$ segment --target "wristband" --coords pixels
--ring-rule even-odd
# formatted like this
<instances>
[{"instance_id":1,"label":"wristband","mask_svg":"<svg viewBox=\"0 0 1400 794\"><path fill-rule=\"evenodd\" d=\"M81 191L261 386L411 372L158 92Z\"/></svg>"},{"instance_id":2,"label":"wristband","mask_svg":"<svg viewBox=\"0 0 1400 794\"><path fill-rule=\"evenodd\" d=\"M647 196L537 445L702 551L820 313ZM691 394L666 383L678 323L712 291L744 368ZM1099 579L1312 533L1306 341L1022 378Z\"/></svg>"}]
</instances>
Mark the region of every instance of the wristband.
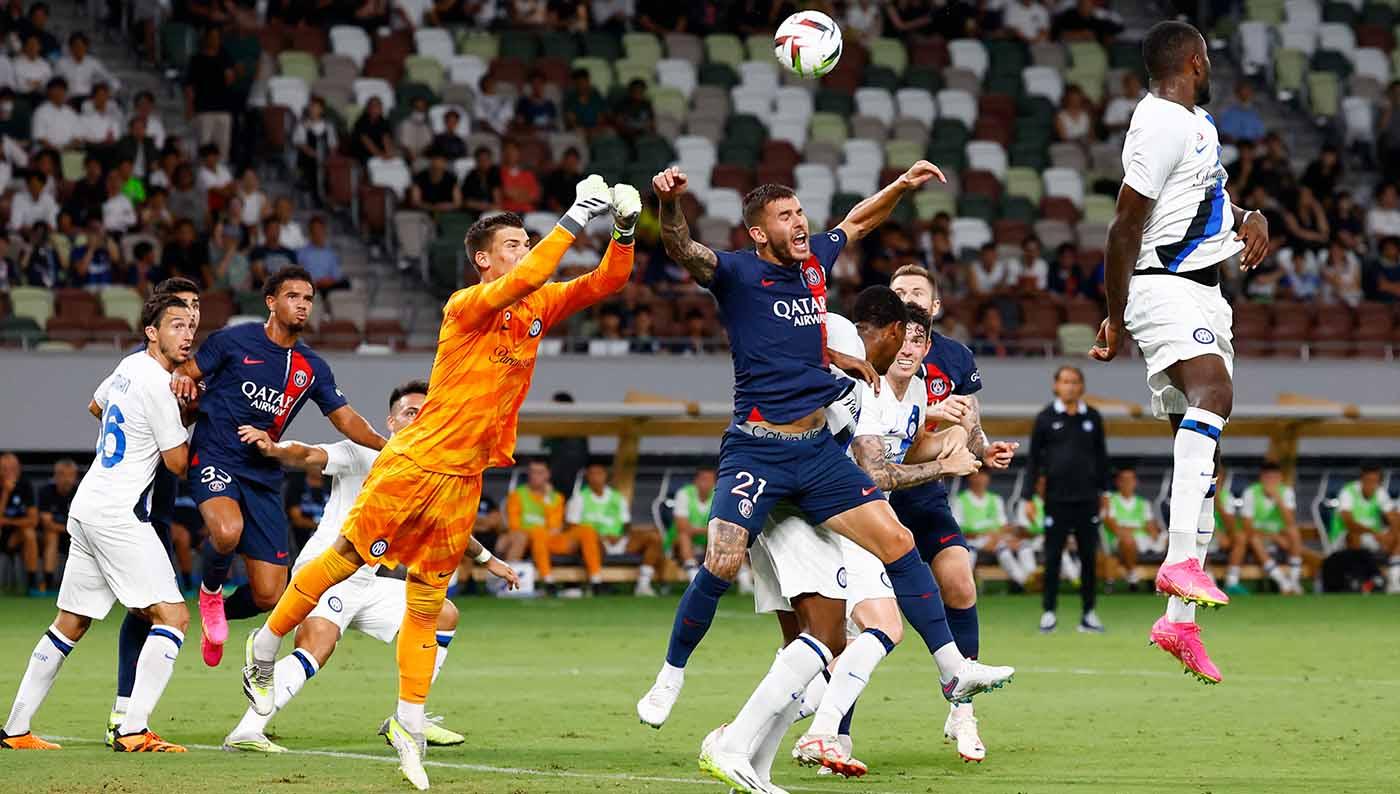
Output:
<instances>
[{"instance_id":1,"label":"wristband","mask_svg":"<svg viewBox=\"0 0 1400 794\"><path fill-rule=\"evenodd\" d=\"M482 552L473 559L478 565L487 565L493 558L493 554L489 549L483 548Z\"/></svg>"}]
</instances>

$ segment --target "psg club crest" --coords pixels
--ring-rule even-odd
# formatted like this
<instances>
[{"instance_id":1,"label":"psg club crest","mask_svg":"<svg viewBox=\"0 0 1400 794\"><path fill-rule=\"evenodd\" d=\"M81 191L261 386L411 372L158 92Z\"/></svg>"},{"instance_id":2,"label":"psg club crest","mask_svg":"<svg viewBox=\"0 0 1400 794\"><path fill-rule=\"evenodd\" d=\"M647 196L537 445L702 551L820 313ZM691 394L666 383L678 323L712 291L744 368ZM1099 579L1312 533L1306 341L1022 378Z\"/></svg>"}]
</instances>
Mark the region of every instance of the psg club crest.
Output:
<instances>
[{"instance_id":1,"label":"psg club crest","mask_svg":"<svg viewBox=\"0 0 1400 794\"><path fill-rule=\"evenodd\" d=\"M929 386L929 392L935 397L943 397L949 388L947 382L941 379L930 381Z\"/></svg>"},{"instance_id":2,"label":"psg club crest","mask_svg":"<svg viewBox=\"0 0 1400 794\"><path fill-rule=\"evenodd\" d=\"M208 484L208 489L212 492L222 492L227 485L222 481L215 479Z\"/></svg>"},{"instance_id":3,"label":"psg club crest","mask_svg":"<svg viewBox=\"0 0 1400 794\"><path fill-rule=\"evenodd\" d=\"M369 550L372 557L381 557L387 552L389 545L386 539L381 538L374 541L371 545Z\"/></svg>"},{"instance_id":4,"label":"psg club crest","mask_svg":"<svg viewBox=\"0 0 1400 794\"><path fill-rule=\"evenodd\" d=\"M821 284L822 280L822 275L820 269L815 267L804 268L803 275L804 279L809 286L815 287Z\"/></svg>"},{"instance_id":5,"label":"psg club crest","mask_svg":"<svg viewBox=\"0 0 1400 794\"><path fill-rule=\"evenodd\" d=\"M299 370L293 374L293 383L298 388L303 388L307 385L308 379L307 372Z\"/></svg>"},{"instance_id":6,"label":"psg club crest","mask_svg":"<svg viewBox=\"0 0 1400 794\"><path fill-rule=\"evenodd\" d=\"M753 511L753 504L751 500L747 499L743 499L739 502L738 509L743 518L748 518L752 517Z\"/></svg>"},{"instance_id":7,"label":"psg club crest","mask_svg":"<svg viewBox=\"0 0 1400 794\"><path fill-rule=\"evenodd\" d=\"M1215 341L1215 335L1208 329L1203 327L1195 329L1193 333L1193 338L1199 343L1205 345L1213 344Z\"/></svg>"}]
</instances>

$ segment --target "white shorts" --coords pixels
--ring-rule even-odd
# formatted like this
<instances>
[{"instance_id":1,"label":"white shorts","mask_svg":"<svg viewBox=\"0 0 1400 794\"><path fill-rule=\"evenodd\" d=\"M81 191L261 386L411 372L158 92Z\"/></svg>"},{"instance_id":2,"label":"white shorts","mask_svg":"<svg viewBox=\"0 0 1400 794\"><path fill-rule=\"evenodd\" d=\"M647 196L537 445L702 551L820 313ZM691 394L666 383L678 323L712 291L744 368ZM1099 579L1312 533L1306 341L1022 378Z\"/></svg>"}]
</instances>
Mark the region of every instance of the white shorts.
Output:
<instances>
[{"instance_id":1,"label":"white shorts","mask_svg":"<svg viewBox=\"0 0 1400 794\"><path fill-rule=\"evenodd\" d=\"M343 636L349 629L356 629L385 643L392 642L399 630L405 613L406 597L406 583L402 580L378 576L373 568L363 567L348 579L335 585L326 591L308 617L324 619L336 625Z\"/></svg>"},{"instance_id":2,"label":"white shorts","mask_svg":"<svg viewBox=\"0 0 1400 794\"><path fill-rule=\"evenodd\" d=\"M1218 288L1201 285L1186 278L1169 275L1135 275L1130 281L1125 314L1125 326L1140 348L1146 363L1154 416L1158 418L1184 413L1188 407L1185 395L1171 385L1165 370L1175 363L1209 354L1221 355L1228 372L1233 376L1232 309Z\"/></svg>"},{"instance_id":3,"label":"white shorts","mask_svg":"<svg viewBox=\"0 0 1400 794\"><path fill-rule=\"evenodd\" d=\"M104 619L116 601L128 608L144 608L159 603L184 603L166 548L151 525L135 521L99 526L70 517L66 523L71 545L57 599L58 609L97 620Z\"/></svg>"},{"instance_id":4,"label":"white shorts","mask_svg":"<svg viewBox=\"0 0 1400 794\"><path fill-rule=\"evenodd\" d=\"M854 542L844 537L838 536L843 552L847 578L847 613L862 602L869 600L895 597L885 566L876 556Z\"/></svg>"},{"instance_id":5,"label":"white shorts","mask_svg":"<svg viewBox=\"0 0 1400 794\"><path fill-rule=\"evenodd\" d=\"M790 599L806 593L813 593L837 600L846 600L848 591L845 558L840 536L821 526L812 527L798 511L781 504L772 511L762 533L749 550L754 579L755 612L793 611Z\"/></svg>"}]
</instances>

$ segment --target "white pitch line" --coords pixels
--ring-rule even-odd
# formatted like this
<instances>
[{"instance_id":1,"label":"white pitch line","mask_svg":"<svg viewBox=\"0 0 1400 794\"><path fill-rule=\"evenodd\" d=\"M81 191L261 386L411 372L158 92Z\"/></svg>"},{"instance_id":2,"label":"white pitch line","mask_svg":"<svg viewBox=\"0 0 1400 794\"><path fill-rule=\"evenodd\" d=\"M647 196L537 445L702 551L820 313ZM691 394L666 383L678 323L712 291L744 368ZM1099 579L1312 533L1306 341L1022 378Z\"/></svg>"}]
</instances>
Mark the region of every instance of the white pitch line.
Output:
<instances>
[{"instance_id":1,"label":"white pitch line","mask_svg":"<svg viewBox=\"0 0 1400 794\"><path fill-rule=\"evenodd\" d=\"M595 773L496 766L467 763L425 760L423 766L488 773L571 779L604 780L628 782L677 784L708 786L724 785L713 779L705 778L689 778L637 775L622 773ZM293 755L327 757L390 764L397 764L398 759L394 756L327 750L289 750L284 754L266 754L272 757L279 755ZM102 744L103 741L82 737L52 735L47 737L57 741L84 744ZM815 788L803 786L786 786L787 790L830 793L839 789ZM224 752L221 746L194 744L185 744L190 749ZM862 794L892 794L896 793L862 789ZM238 755L257 756L262 754L251 752L243 752Z\"/></svg>"}]
</instances>

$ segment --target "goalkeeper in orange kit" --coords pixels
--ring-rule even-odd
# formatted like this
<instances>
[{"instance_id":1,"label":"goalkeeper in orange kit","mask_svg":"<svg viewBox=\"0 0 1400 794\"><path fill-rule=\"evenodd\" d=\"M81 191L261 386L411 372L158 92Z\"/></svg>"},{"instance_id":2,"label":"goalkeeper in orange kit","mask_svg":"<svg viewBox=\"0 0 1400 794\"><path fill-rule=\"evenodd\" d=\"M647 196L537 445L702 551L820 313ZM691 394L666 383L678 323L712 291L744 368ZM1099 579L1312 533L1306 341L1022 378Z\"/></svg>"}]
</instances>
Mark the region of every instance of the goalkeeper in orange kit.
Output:
<instances>
[{"instance_id":1,"label":"goalkeeper in orange kit","mask_svg":"<svg viewBox=\"0 0 1400 794\"><path fill-rule=\"evenodd\" d=\"M528 390L540 343L550 326L620 290L630 278L633 261L633 237L641 206L637 189L626 185L609 186L595 174L578 183L576 200L548 235L530 249L523 221L512 212L489 216L475 223L466 237L467 254L481 274L481 283L455 292L446 304L427 396L416 421L394 436L375 462L335 544L296 574L264 625L249 637L243 688L257 714L273 711L273 666L282 639L307 617L325 590L352 575L362 564L407 566L406 613L397 640L397 663L400 675L398 707L383 732L399 755L403 774L419 789L429 788L422 765L424 714L436 650L435 627L449 581L468 545L486 468L512 465L517 436L517 414ZM596 270L568 282L547 284L565 251L590 220L610 212L614 218L613 239Z\"/></svg>"}]
</instances>

